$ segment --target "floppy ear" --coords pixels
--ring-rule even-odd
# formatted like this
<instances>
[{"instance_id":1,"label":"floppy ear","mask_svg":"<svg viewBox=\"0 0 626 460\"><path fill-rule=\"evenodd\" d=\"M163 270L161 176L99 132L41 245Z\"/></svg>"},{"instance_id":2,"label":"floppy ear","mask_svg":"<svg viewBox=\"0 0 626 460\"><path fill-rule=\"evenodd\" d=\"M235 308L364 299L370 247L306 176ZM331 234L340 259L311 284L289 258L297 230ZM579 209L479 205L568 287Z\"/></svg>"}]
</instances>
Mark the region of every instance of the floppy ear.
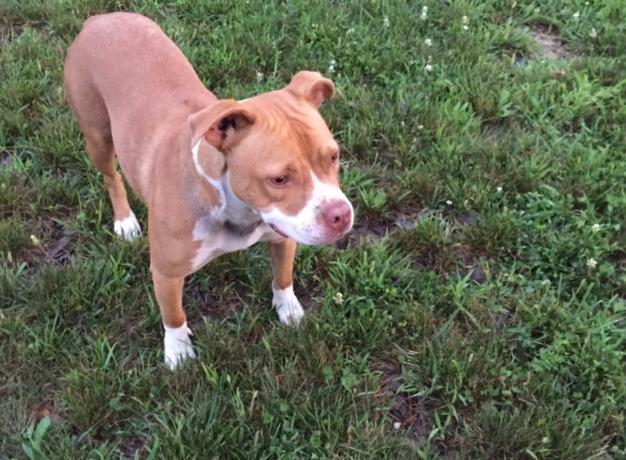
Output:
<instances>
[{"instance_id":1,"label":"floppy ear","mask_svg":"<svg viewBox=\"0 0 626 460\"><path fill-rule=\"evenodd\" d=\"M305 71L298 71L292 78L286 88L293 94L306 100L318 109L324 100L333 97L335 90L334 85L332 81L322 76L319 72Z\"/></svg>"},{"instance_id":2,"label":"floppy ear","mask_svg":"<svg viewBox=\"0 0 626 460\"><path fill-rule=\"evenodd\" d=\"M236 143L240 141L246 133L248 128L255 120L254 114L244 108L233 99L218 100L212 105L204 109L189 116L188 121L192 134L192 145L203 137L209 143L219 150L223 151L233 147Z\"/></svg>"}]
</instances>

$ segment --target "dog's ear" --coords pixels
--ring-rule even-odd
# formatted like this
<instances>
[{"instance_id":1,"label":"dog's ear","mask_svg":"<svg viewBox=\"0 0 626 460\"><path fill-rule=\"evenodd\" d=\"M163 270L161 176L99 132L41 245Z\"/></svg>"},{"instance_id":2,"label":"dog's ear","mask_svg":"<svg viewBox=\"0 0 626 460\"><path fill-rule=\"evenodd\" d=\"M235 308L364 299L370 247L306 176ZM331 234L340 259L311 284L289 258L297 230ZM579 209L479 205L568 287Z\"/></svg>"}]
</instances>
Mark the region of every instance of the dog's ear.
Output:
<instances>
[{"instance_id":1,"label":"dog's ear","mask_svg":"<svg viewBox=\"0 0 626 460\"><path fill-rule=\"evenodd\" d=\"M249 126L254 123L255 117L253 113L245 109L236 101L232 99L226 99L218 101L212 105L200 111L189 116L188 121L192 134L192 145L202 138L219 150L224 151L229 149L239 142L246 133Z\"/></svg>"},{"instance_id":2,"label":"dog's ear","mask_svg":"<svg viewBox=\"0 0 626 460\"><path fill-rule=\"evenodd\" d=\"M298 97L302 97L318 109L324 100L333 97L335 90L334 85L332 81L322 76L319 72L305 71L298 71L292 78L286 89Z\"/></svg>"}]
</instances>

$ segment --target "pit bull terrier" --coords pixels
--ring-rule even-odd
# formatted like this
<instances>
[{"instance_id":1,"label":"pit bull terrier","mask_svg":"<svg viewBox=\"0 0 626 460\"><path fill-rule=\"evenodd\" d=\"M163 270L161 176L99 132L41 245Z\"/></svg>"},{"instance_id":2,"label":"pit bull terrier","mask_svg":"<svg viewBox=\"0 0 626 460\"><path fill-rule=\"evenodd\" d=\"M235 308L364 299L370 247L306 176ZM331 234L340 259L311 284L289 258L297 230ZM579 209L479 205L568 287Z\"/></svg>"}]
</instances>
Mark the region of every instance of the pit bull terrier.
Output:
<instances>
[{"instance_id":1,"label":"pit bull terrier","mask_svg":"<svg viewBox=\"0 0 626 460\"><path fill-rule=\"evenodd\" d=\"M282 323L297 324L305 314L294 293L292 273L297 242L305 244L323 244L335 241L351 229L353 222L353 207L338 185L339 148L318 110L322 102L334 94L333 83L316 72L298 71L286 87L241 101L219 99L206 89L183 54L152 20L136 14L114 13L90 17L67 51L64 68L64 86L67 99L85 137L87 151L95 167L101 172L113 207L115 233L127 240L140 236L141 228L129 205L121 175L116 171L115 156L129 185L147 207L151 275L164 326L165 365L173 369L187 358L195 357L182 303L183 279L223 253L239 250L261 241L267 243L273 271L272 302Z\"/></svg>"}]
</instances>

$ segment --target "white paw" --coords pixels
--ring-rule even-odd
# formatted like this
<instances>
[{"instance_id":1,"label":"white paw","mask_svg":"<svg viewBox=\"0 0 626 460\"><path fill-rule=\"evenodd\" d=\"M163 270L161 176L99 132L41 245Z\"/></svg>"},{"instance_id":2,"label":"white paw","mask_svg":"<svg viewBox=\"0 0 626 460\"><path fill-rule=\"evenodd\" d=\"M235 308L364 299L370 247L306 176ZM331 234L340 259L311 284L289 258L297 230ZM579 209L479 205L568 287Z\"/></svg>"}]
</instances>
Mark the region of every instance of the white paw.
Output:
<instances>
[{"instance_id":1,"label":"white paw","mask_svg":"<svg viewBox=\"0 0 626 460\"><path fill-rule=\"evenodd\" d=\"M141 235L141 228L133 212L131 210L129 214L125 219L114 221L114 232L125 240L129 241Z\"/></svg>"},{"instance_id":2,"label":"white paw","mask_svg":"<svg viewBox=\"0 0 626 460\"><path fill-rule=\"evenodd\" d=\"M165 330L164 341L164 346L165 364L170 370L174 370L179 365L188 358L195 358L195 354L189 336L192 334L185 321L183 325L177 328L171 328L164 326Z\"/></svg>"},{"instance_id":3,"label":"white paw","mask_svg":"<svg viewBox=\"0 0 626 460\"><path fill-rule=\"evenodd\" d=\"M296 297L293 290L293 286L290 286L284 289L277 289L273 288L273 296L272 305L276 308L280 321L285 324L292 325L296 325L301 321L304 316L304 311L300 303Z\"/></svg>"}]
</instances>

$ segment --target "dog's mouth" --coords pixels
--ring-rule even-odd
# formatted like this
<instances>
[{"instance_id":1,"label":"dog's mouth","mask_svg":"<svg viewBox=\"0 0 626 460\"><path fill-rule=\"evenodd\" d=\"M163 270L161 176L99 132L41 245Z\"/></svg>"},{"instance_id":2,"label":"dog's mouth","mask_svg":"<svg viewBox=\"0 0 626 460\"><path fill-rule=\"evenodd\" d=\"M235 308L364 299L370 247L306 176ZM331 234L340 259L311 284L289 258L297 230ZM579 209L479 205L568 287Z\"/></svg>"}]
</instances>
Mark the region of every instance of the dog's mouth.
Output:
<instances>
[{"instance_id":1,"label":"dog's mouth","mask_svg":"<svg viewBox=\"0 0 626 460\"><path fill-rule=\"evenodd\" d=\"M279 235L285 238L289 238L286 234L279 229L275 224L269 224L273 231L277 233Z\"/></svg>"}]
</instances>

